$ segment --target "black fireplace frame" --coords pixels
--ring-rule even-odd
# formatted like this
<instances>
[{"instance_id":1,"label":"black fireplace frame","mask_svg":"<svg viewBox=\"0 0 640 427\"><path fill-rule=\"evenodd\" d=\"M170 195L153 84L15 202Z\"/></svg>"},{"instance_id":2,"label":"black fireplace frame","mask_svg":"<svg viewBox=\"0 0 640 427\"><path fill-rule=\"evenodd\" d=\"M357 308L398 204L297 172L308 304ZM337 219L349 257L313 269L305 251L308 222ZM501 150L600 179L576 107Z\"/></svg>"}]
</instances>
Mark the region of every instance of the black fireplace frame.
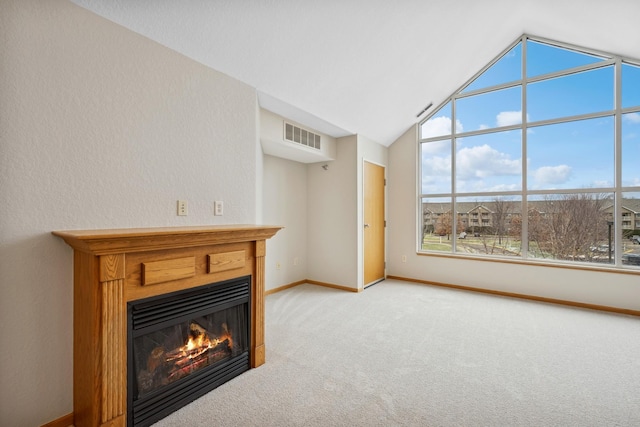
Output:
<instances>
[{"instance_id":1,"label":"black fireplace frame","mask_svg":"<svg viewBox=\"0 0 640 427\"><path fill-rule=\"evenodd\" d=\"M207 315L243 304L246 329L240 334L247 334L243 338L246 343L250 343L251 331L251 275L143 299L128 302L127 307L127 426L147 427L209 392L235 377L250 369L250 352L247 344L247 350L236 356L215 363L137 399L133 350L133 342L136 337L185 321L196 316Z\"/></svg>"}]
</instances>

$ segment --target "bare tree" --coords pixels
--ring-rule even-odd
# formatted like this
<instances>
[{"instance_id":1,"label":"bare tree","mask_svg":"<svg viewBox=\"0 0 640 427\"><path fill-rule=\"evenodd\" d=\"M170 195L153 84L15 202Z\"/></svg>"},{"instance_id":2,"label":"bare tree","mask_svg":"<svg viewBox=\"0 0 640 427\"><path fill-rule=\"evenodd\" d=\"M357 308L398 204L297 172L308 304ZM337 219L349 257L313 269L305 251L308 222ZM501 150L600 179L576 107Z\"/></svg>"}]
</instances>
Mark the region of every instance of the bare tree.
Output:
<instances>
[{"instance_id":1,"label":"bare tree","mask_svg":"<svg viewBox=\"0 0 640 427\"><path fill-rule=\"evenodd\" d=\"M513 202L501 197L496 197L493 201L493 221L494 233L498 239L498 244L501 245L503 236L505 237L508 226L508 220L510 215L513 211Z\"/></svg>"},{"instance_id":2,"label":"bare tree","mask_svg":"<svg viewBox=\"0 0 640 427\"><path fill-rule=\"evenodd\" d=\"M482 216L486 215L491 218L483 228L484 232L480 238L484 253L491 254L498 252L505 254L512 254L513 250L506 247L509 242L511 230L511 222L515 217L513 214L515 203L504 198L500 197L496 197L490 202L483 202L482 207L483 211ZM519 223L517 228L521 229ZM477 202L480 208L481 203Z\"/></svg>"},{"instance_id":3,"label":"bare tree","mask_svg":"<svg viewBox=\"0 0 640 427\"><path fill-rule=\"evenodd\" d=\"M546 242L549 240L548 233L548 228L545 223L545 218L547 213L536 209L530 209L527 214L527 219L529 248L531 246L531 242L534 242L540 251L542 256L545 257ZM521 233L521 229L517 232Z\"/></svg>"},{"instance_id":4,"label":"bare tree","mask_svg":"<svg viewBox=\"0 0 640 427\"><path fill-rule=\"evenodd\" d=\"M598 246L600 241L604 241L607 231L607 214L605 210L608 198L598 194L582 193L584 194L569 194L546 198L544 205L545 214L538 230L532 230L530 225L530 236L533 231L542 250L551 254L554 258L561 259L584 260L592 260L594 253L591 249Z\"/></svg>"}]
</instances>

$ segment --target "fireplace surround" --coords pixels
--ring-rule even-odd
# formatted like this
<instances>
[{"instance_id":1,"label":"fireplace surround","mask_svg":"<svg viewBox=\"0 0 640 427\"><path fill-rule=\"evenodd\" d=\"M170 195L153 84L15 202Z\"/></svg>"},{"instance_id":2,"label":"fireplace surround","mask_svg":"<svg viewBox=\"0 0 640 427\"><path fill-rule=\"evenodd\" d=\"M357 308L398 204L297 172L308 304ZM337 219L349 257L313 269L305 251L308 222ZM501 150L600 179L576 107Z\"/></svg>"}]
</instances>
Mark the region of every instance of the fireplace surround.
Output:
<instances>
[{"instance_id":1,"label":"fireplace surround","mask_svg":"<svg viewBox=\"0 0 640 427\"><path fill-rule=\"evenodd\" d=\"M266 240L276 234L282 227L254 225L228 225L224 226L205 226L104 230L53 231L74 249L74 423L75 427L92 426L127 426L132 402L129 398L130 374L129 357L134 357L129 346L129 310L134 307L141 308L150 302L181 293L188 295L208 287L223 287L245 282L247 288L246 304L238 310L247 310L246 352L241 348L224 348L225 336L209 337L220 342L206 371L234 361L241 371L262 365L265 361L264 332L264 261L266 253ZM226 321L215 321L214 314L198 313L182 316L196 319L187 321L187 327L195 337L206 332L214 335L229 327ZM173 328L184 329L185 325L174 325ZM156 333L163 328L150 328ZM236 337L242 342L242 333Z\"/></svg>"}]
</instances>

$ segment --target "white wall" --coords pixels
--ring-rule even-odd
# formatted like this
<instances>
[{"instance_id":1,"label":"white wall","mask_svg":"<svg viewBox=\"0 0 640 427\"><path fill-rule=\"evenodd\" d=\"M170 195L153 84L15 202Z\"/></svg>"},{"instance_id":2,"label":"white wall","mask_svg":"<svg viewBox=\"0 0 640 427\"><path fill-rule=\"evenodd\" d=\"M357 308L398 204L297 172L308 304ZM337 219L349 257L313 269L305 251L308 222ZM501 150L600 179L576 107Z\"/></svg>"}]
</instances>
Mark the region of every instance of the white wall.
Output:
<instances>
[{"instance_id":1,"label":"white wall","mask_svg":"<svg viewBox=\"0 0 640 427\"><path fill-rule=\"evenodd\" d=\"M328 162L328 169L324 170L319 163L308 165L308 191L307 195L308 211L308 238L307 243L308 265L308 279L358 289L358 269L353 267L358 265L358 218L357 214L358 204L358 172L357 157L358 147L357 136L354 135L337 139L337 152L335 161Z\"/></svg>"},{"instance_id":2,"label":"white wall","mask_svg":"<svg viewBox=\"0 0 640 427\"><path fill-rule=\"evenodd\" d=\"M407 263L416 264L420 259L414 255L417 249L415 236L416 222L417 179L416 174L416 131L417 127L413 126L408 130L390 146L388 155L389 167L387 171L387 203L388 207L387 214L387 275L398 275L402 272L406 272L408 266L401 263L402 255L407 255ZM424 270L421 275L414 278L428 277Z\"/></svg>"},{"instance_id":3,"label":"white wall","mask_svg":"<svg viewBox=\"0 0 640 427\"><path fill-rule=\"evenodd\" d=\"M334 137L328 135L267 110L260 108L260 137L265 154L288 159L304 163L313 163L334 160L336 157L336 141ZM314 132L321 137L321 147L319 150L285 140L284 129L284 122L286 122Z\"/></svg>"},{"instance_id":4,"label":"white wall","mask_svg":"<svg viewBox=\"0 0 640 427\"><path fill-rule=\"evenodd\" d=\"M51 230L257 222L260 216L261 154L258 146L256 90L206 67L63 0L3 0L0 6L0 122L0 379L0 426L36 426L72 412L72 251L62 240L51 235ZM189 216L176 217L176 200L189 200ZM213 200L225 201L225 215L217 218L212 215Z\"/></svg>"},{"instance_id":5,"label":"white wall","mask_svg":"<svg viewBox=\"0 0 640 427\"><path fill-rule=\"evenodd\" d=\"M307 196L307 165L289 160L271 156L264 156L264 177L263 181L264 219L265 224L279 225L285 227L272 238L267 241L267 253L265 263L265 289L268 290L307 279L307 229L308 225ZM279 262L280 269L275 268Z\"/></svg>"},{"instance_id":6,"label":"white wall","mask_svg":"<svg viewBox=\"0 0 640 427\"><path fill-rule=\"evenodd\" d=\"M307 279L361 290L363 286L363 160L387 166L387 148L359 135L339 138L334 144L336 160L305 165L294 161L268 155L264 156L264 223L285 226L283 230L267 242L266 277L266 290L272 289ZM283 118L272 113L261 110L261 136L266 137L277 127L281 131ZM323 139L333 139L323 134ZM323 165L329 166L325 171Z\"/></svg>"},{"instance_id":7,"label":"white wall","mask_svg":"<svg viewBox=\"0 0 640 427\"><path fill-rule=\"evenodd\" d=\"M255 168L254 172L256 178L254 182L255 189L255 193L254 205L256 210L254 220L255 224L264 224L264 210L263 189L262 180L264 176L264 156L260 140L260 129L261 123L260 108L258 104L258 97L256 91L255 96L255 131L256 129L254 150L255 159Z\"/></svg>"},{"instance_id":8,"label":"white wall","mask_svg":"<svg viewBox=\"0 0 640 427\"><path fill-rule=\"evenodd\" d=\"M546 267L485 261L466 260L461 258L452 258L416 256L416 206L417 202L416 181L417 156L416 137L416 127L412 127L389 148L388 190L389 197L388 252L388 274L408 278L508 292L640 311L640 287L637 275L563 268ZM401 263L402 255L407 255L407 263Z\"/></svg>"},{"instance_id":9,"label":"white wall","mask_svg":"<svg viewBox=\"0 0 640 427\"><path fill-rule=\"evenodd\" d=\"M367 160L385 166L387 162L387 148L360 135L338 138L336 160L328 163L329 169L325 170L318 164L308 166L308 208L309 218L308 245L308 279L355 289L363 289L363 161Z\"/></svg>"},{"instance_id":10,"label":"white wall","mask_svg":"<svg viewBox=\"0 0 640 427\"><path fill-rule=\"evenodd\" d=\"M264 223L283 226L285 227L267 242L266 273L266 290L273 289L307 279L309 262L307 255L309 229L311 222L308 218L309 170L322 170L321 166L329 163L326 159L318 163L307 164L323 159L336 157L336 138L314 130L322 139L322 152L316 156L306 147L300 147L284 140L284 121L295 124L296 122L264 109L260 109L260 139L264 148L267 143L270 147L266 152L276 151L278 156L264 155L263 196ZM273 150L273 144L285 147L279 150ZM329 194L332 192L323 187L322 194ZM275 267L279 264L280 268Z\"/></svg>"}]
</instances>

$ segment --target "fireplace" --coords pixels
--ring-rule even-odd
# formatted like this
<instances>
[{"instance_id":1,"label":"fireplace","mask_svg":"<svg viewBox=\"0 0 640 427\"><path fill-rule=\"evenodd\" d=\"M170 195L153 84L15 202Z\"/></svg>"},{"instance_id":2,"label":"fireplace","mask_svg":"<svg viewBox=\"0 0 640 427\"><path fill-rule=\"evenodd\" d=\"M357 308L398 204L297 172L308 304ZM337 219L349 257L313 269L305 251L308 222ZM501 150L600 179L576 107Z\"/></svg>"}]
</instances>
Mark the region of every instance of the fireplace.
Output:
<instances>
[{"instance_id":1,"label":"fireplace","mask_svg":"<svg viewBox=\"0 0 640 427\"><path fill-rule=\"evenodd\" d=\"M73 423L76 427L101 426L120 427L149 425L238 375L265 362L264 327L264 274L266 243L281 227L253 225L230 225L136 229L63 231L52 232L74 248L74 402Z\"/></svg>"},{"instance_id":2,"label":"fireplace","mask_svg":"<svg viewBox=\"0 0 640 427\"><path fill-rule=\"evenodd\" d=\"M135 301L128 304L128 425L139 427L148 426L249 369L249 322L250 276L209 285L164 296Z\"/></svg>"}]
</instances>

